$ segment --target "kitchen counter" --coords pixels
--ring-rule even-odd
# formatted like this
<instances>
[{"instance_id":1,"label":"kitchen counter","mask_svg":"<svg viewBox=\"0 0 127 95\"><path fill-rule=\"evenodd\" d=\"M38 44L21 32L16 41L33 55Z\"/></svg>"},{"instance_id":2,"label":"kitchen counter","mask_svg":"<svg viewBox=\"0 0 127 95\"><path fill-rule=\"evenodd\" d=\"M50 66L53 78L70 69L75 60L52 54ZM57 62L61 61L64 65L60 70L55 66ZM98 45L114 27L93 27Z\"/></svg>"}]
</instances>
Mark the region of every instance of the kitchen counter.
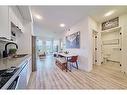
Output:
<instances>
[{"instance_id":1,"label":"kitchen counter","mask_svg":"<svg viewBox=\"0 0 127 95\"><path fill-rule=\"evenodd\" d=\"M5 69L7 69L13 66L18 67L19 67L23 64L21 63L25 63L23 62L27 60L25 59L27 59L32 56L29 54L23 57L17 58L11 58L7 57L9 58L4 58L0 59L0 70Z\"/></svg>"},{"instance_id":2,"label":"kitchen counter","mask_svg":"<svg viewBox=\"0 0 127 95\"><path fill-rule=\"evenodd\" d=\"M32 57L31 56L30 54L27 55L23 57L17 58L11 58L7 57L9 58L4 58L0 59L0 70L5 69L7 69L13 66L18 67L16 68L20 68L18 70L8 81L1 89L7 89L9 86L15 79L20 73L24 67L24 65L25 67L27 62L28 64L28 60Z\"/></svg>"}]
</instances>

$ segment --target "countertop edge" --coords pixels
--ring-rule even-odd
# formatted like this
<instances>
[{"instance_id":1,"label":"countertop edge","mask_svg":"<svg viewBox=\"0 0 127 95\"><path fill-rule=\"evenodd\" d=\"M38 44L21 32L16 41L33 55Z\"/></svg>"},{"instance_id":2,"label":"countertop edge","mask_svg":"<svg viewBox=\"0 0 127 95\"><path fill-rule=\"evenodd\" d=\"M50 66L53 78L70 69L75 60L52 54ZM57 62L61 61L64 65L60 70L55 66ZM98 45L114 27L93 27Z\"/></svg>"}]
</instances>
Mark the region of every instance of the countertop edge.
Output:
<instances>
[{"instance_id":1,"label":"countertop edge","mask_svg":"<svg viewBox=\"0 0 127 95\"><path fill-rule=\"evenodd\" d=\"M26 55L28 56L24 56L26 57L17 68L18 68L20 69L16 71L16 72L8 81L1 89L2 90L3 88L3 90L7 89L10 85L20 73L25 66L26 66L27 62L28 59L31 58L31 55Z\"/></svg>"}]
</instances>

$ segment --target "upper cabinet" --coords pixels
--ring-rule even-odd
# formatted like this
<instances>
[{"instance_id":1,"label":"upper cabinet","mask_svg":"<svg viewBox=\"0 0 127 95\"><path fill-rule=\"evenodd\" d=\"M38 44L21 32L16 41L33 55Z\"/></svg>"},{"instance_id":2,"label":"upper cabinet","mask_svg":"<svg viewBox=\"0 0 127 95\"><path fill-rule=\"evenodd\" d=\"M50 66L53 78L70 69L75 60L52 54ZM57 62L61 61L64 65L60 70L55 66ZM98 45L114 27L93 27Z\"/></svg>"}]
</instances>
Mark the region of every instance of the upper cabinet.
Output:
<instances>
[{"instance_id":1,"label":"upper cabinet","mask_svg":"<svg viewBox=\"0 0 127 95\"><path fill-rule=\"evenodd\" d=\"M10 24L9 21L9 11L8 13L9 9L8 6L0 6L0 37L5 38L10 40L11 38Z\"/></svg>"},{"instance_id":2,"label":"upper cabinet","mask_svg":"<svg viewBox=\"0 0 127 95\"><path fill-rule=\"evenodd\" d=\"M9 10L9 18L10 22L12 22L16 27L17 29L18 27L19 31L23 33L24 31L23 22L23 18L22 18L20 13L17 7L10 7ZM18 17L18 15L19 15L19 16Z\"/></svg>"},{"instance_id":3,"label":"upper cabinet","mask_svg":"<svg viewBox=\"0 0 127 95\"><path fill-rule=\"evenodd\" d=\"M5 41L14 41L15 42L12 38L12 34L15 34L11 32L15 32L14 31L18 33L18 32L23 33L24 33L24 29L23 24L24 20L21 14L20 13L19 8L15 6L0 6L0 40ZM14 24L12 27L12 22Z\"/></svg>"}]
</instances>

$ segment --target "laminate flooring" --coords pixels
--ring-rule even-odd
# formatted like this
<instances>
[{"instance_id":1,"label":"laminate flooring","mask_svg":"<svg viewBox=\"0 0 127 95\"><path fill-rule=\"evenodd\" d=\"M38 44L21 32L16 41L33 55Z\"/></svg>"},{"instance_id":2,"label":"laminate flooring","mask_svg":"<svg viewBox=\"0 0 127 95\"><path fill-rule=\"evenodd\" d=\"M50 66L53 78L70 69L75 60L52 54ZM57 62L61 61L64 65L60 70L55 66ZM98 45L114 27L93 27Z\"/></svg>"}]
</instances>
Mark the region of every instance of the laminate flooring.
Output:
<instances>
[{"instance_id":1,"label":"laminate flooring","mask_svg":"<svg viewBox=\"0 0 127 95\"><path fill-rule=\"evenodd\" d=\"M108 62L99 66L94 64L93 69L91 72L86 72L82 70L78 70L74 68L73 68L71 72L62 71L60 68L55 65L55 58L52 56L46 56L46 58L42 59L37 61L37 71L32 73L28 84L27 89L63 89L99 89L127 89L127 75L121 72L120 67L118 63L110 62Z\"/></svg>"}]
</instances>

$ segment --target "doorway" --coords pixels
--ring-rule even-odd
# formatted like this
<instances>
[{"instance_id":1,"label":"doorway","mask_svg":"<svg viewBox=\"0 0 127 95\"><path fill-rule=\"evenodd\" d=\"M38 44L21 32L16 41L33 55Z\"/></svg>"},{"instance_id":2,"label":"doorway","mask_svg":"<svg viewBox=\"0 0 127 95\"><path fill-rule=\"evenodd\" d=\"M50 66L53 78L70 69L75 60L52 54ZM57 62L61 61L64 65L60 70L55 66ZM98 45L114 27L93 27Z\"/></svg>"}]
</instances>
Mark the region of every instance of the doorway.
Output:
<instances>
[{"instance_id":1,"label":"doorway","mask_svg":"<svg viewBox=\"0 0 127 95\"><path fill-rule=\"evenodd\" d=\"M122 44L121 46L122 36L120 31L121 29L119 26L118 28L110 29L107 31L102 31L101 34L102 47L101 48L103 49L101 49L103 61L102 63L106 64L110 63L115 65L112 66L117 65L117 68L120 69L121 65L122 56L121 52L121 48Z\"/></svg>"}]
</instances>

